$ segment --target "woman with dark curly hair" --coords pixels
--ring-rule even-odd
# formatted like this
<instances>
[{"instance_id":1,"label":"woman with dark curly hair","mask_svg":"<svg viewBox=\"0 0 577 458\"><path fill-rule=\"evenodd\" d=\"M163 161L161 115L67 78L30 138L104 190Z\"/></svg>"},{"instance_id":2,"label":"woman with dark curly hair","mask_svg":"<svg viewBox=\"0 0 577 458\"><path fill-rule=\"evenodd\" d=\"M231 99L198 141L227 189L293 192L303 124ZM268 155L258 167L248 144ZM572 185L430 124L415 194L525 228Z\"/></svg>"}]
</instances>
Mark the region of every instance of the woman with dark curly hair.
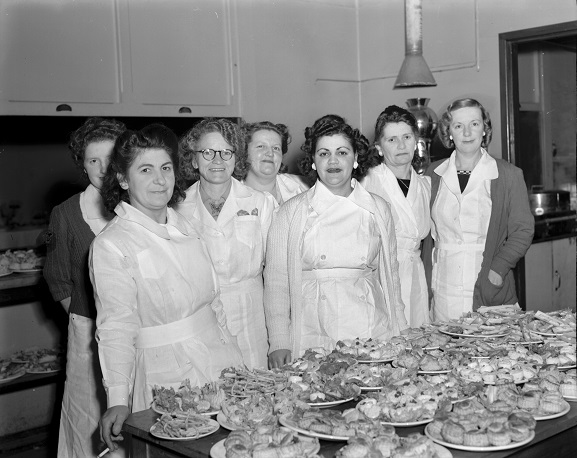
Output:
<instances>
[{"instance_id":1,"label":"woman with dark curly hair","mask_svg":"<svg viewBox=\"0 0 577 458\"><path fill-rule=\"evenodd\" d=\"M426 173L431 179L431 208L433 249L423 249L425 265L432 290L432 310L434 319L444 321L458 317L479 307L517 303L514 277L512 269L525 254L531 243L534 230L534 219L530 210L526 185L521 170L505 161L491 157L487 152L492 136L491 120L488 112L477 100L466 98L457 100L450 104L440 120L438 133L445 147L455 149L450 158L431 164Z\"/></svg>"},{"instance_id":2,"label":"woman with dark curly hair","mask_svg":"<svg viewBox=\"0 0 577 458\"><path fill-rule=\"evenodd\" d=\"M287 152L291 138L287 126L283 124L275 124L268 121L244 124L242 128L248 159L250 166L243 183L255 190L270 193L279 205L285 201L305 191L309 188L298 175L285 173L287 168L282 162L282 158Z\"/></svg>"},{"instance_id":3,"label":"woman with dark curly hair","mask_svg":"<svg viewBox=\"0 0 577 458\"><path fill-rule=\"evenodd\" d=\"M69 315L66 373L66 379L62 403L58 447L58 457L93 456L98 453L98 422L106 403L106 396L101 381L102 376L98 363L96 342L94 338L95 329L96 309L88 271L88 258L89 248L94 238L112 218L112 214L106 211L101 195L102 179L106 171L116 138L125 130L125 125L117 121L98 118L90 118L71 135L69 145L73 160L89 183L87 188L54 208L51 214L47 239L47 258L43 273L55 301L59 301Z\"/></svg>"},{"instance_id":4,"label":"woman with dark curly hair","mask_svg":"<svg viewBox=\"0 0 577 458\"><path fill-rule=\"evenodd\" d=\"M375 127L374 147L378 153L380 164L370 169L367 175L361 182L365 189L380 196L390 204L394 220L397 243L397 252L399 264L399 273L406 318L411 327L418 327L429 322L429 299L424 267L420 256L422 240L426 238L430 231L430 213L429 209L430 191L430 178L419 175L412 166L416 148L418 135L417 121L410 112L397 106L393 105L388 107L378 116Z\"/></svg>"},{"instance_id":5,"label":"woman with dark curly hair","mask_svg":"<svg viewBox=\"0 0 577 458\"><path fill-rule=\"evenodd\" d=\"M312 188L283 204L275 213L268 238L265 275L265 309L270 346L269 365L275 369L302 355L307 348L321 347L332 349L338 340L359 337L388 339L407 327L401 295L393 221L389 206L383 199L366 191L358 182L375 162L374 152L368 149L368 140L356 129L338 119L324 118L305 130L304 157L300 164L302 173L317 179Z\"/></svg>"},{"instance_id":6,"label":"woman with dark curly hair","mask_svg":"<svg viewBox=\"0 0 577 458\"><path fill-rule=\"evenodd\" d=\"M267 235L275 203L272 196L252 189L239 182L236 178L244 175L248 167L246 151L239 126L230 120L209 118L202 121L185 134L180 142L181 166L187 179L199 179L186 191L187 197L175 209L192 222L199 225L201 235L206 243L215 267L220 285L221 297L230 331L237 338L245 363L249 368L266 367L268 346L263 304L263 284L262 275Z\"/></svg>"},{"instance_id":7,"label":"woman with dark curly hair","mask_svg":"<svg viewBox=\"0 0 577 458\"><path fill-rule=\"evenodd\" d=\"M172 131L163 125L152 124L139 131L127 131L118 138L106 176L103 194L109 210L114 206L115 217L93 242L90 255L90 272L95 294L97 313L97 338L104 385L108 399L108 409L101 418L101 436L111 450L116 450L122 425L131 411L147 410L152 403L154 385L178 388L184 379L189 379L192 386L201 386L218 378L223 368L243 364L240 351L228 330L218 290L218 281L206 246L194 226L170 207L184 197L183 184L179 171L178 139Z\"/></svg>"}]
</instances>

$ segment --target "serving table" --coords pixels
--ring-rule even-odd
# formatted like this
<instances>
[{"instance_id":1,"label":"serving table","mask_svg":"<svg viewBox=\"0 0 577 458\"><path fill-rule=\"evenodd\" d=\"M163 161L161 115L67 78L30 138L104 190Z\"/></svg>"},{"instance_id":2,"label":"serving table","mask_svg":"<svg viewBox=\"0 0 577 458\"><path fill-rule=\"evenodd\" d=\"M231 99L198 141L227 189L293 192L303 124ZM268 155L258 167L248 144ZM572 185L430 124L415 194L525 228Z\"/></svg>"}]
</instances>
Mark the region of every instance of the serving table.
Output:
<instances>
[{"instance_id":1,"label":"serving table","mask_svg":"<svg viewBox=\"0 0 577 458\"><path fill-rule=\"evenodd\" d=\"M217 432L211 435L197 440L185 441L174 441L158 439L150 434L149 430L159 416L151 409L134 413L129 416L123 427L123 436L130 439L131 456L141 458L205 458L210 457L210 449L214 444L228 436L229 431L221 427ZM555 419L537 422L535 430L535 437L529 444L513 449L495 452L472 452L449 449L454 458L501 458L505 457L540 458L550 455L556 458L576 456L577 450L577 403L570 403L571 409L565 416ZM333 442L320 440L321 448L319 454L325 458L333 458L337 450L344 446L346 442ZM424 433L424 426L401 428L396 428L397 435L404 436L416 432ZM339 410L354 407L356 403L350 402L339 407Z\"/></svg>"}]
</instances>

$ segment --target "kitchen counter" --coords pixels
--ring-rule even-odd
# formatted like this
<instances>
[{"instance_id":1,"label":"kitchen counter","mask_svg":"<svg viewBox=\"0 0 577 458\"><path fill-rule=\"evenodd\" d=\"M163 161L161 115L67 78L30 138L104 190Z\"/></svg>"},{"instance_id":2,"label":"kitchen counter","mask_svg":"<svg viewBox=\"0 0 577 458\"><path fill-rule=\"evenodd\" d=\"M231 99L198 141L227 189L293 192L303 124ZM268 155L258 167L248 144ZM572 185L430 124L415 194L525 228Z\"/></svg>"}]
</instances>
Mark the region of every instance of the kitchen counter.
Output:
<instances>
[{"instance_id":1,"label":"kitchen counter","mask_svg":"<svg viewBox=\"0 0 577 458\"><path fill-rule=\"evenodd\" d=\"M149 434L149 429L160 415L149 409L144 411L131 414L123 426L123 435L131 437L132 456L137 456L143 458L205 458L210 457L210 449L214 444L228 436L229 431L221 427L216 433L201 439L188 441L172 441L159 439ZM513 449L495 452L471 452L449 449L454 458L502 458L507 457L540 458L549 454L554 454L556 458L574 456L577 451L577 403L570 403L572 409L564 416L556 419L536 422L535 437L529 444ZM330 442L321 440L321 449L319 453L323 458L333 458L336 453L346 442ZM425 425L407 428L396 428L397 434L405 436L413 432L423 433ZM342 408L354 408L355 402L346 403Z\"/></svg>"}]
</instances>

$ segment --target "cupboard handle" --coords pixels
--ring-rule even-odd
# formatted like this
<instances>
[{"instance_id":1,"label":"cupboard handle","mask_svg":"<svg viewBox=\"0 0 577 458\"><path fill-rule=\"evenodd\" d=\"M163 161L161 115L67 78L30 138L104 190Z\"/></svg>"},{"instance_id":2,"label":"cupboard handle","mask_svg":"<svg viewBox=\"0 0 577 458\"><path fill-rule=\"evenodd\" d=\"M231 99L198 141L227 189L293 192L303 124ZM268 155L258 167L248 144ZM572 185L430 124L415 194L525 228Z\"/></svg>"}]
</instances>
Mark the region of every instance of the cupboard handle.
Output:
<instances>
[{"instance_id":1,"label":"cupboard handle","mask_svg":"<svg viewBox=\"0 0 577 458\"><path fill-rule=\"evenodd\" d=\"M555 291L557 291L561 286L561 278L558 271L556 269L554 273L555 279L555 284L556 282Z\"/></svg>"},{"instance_id":2,"label":"cupboard handle","mask_svg":"<svg viewBox=\"0 0 577 458\"><path fill-rule=\"evenodd\" d=\"M57 106L56 109L57 112L67 111L71 112L72 110L71 106L67 104L61 104Z\"/></svg>"},{"instance_id":3,"label":"cupboard handle","mask_svg":"<svg viewBox=\"0 0 577 458\"><path fill-rule=\"evenodd\" d=\"M179 109L179 113L186 113L190 114L191 113L191 109L188 107L182 107Z\"/></svg>"}]
</instances>

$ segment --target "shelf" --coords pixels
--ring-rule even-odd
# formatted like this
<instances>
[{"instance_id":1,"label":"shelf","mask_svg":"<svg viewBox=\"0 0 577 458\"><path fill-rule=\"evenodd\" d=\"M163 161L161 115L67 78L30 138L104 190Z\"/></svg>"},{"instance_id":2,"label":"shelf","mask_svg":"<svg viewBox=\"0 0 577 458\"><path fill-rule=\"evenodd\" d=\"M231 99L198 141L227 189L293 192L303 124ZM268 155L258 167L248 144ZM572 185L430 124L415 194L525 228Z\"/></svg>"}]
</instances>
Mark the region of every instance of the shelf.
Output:
<instances>
[{"instance_id":1,"label":"shelf","mask_svg":"<svg viewBox=\"0 0 577 458\"><path fill-rule=\"evenodd\" d=\"M53 383L60 383L64 381L65 377L65 371L63 370L55 373L43 374L27 374L14 380L6 382L0 382L0 395L28 389Z\"/></svg>"}]
</instances>

